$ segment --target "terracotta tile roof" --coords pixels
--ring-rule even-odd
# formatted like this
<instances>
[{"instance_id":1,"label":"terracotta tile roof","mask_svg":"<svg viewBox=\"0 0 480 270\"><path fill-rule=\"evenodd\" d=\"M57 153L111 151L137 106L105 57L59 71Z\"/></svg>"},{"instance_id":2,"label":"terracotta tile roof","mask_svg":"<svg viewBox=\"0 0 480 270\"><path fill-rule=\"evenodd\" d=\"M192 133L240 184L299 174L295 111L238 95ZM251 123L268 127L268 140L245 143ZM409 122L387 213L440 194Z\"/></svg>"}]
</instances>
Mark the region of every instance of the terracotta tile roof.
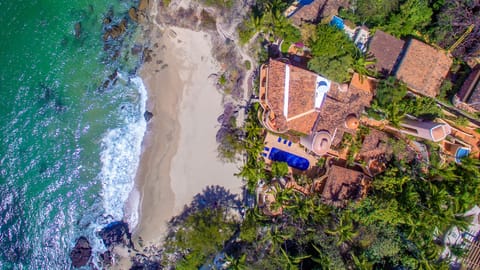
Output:
<instances>
[{"instance_id":1,"label":"terracotta tile roof","mask_svg":"<svg viewBox=\"0 0 480 270\"><path fill-rule=\"evenodd\" d=\"M357 171L334 165L329 168L327 179L323 190L321 196L323 200L327 203L337 206L341 206L345 204L349 200L354 200L361 199L366 193L366 185L365 181L369 179L364 173Z\"/></svg>"},{"instance_id":2,"label":"terracotta tile roof","mask_svg":"<svg viewBox=\"0 0 480 270\"><path fill-rule=\"evenodd\" d=\"M392 149L388 142L389 137L387 133L374 129L370 129L369 134L365 136L361 148L358 153L360 158L366 160L370 159L375 158L381 155L386 155L388 156L392 154Z\"/></svg>"},{"instance_id":3,"label":"terracotta tile roof","mask_svg":"<svg viewBox=\"0 0 480 270\"><path fill-rule=\"evenodd\" d=\"M287 119L284 114L286 66L287 64L279 61L271 59L268 65L268 75L266 93L266 102L273 113L275 126L308 134L311 130L319 113L315 111L315 91L317 74L288 64L290 71L289 77L288 104L288 110Z\"/></svg>"},{"instance_id":4,"label":"terracotta tile roof","mask_svg":"<svg viewBox=\"0 0 480 270\"><path fill-rule=\"evenodd\" d=\"M373 94L376 88L377 82L375 79L365 76L361 77L358 73L354 73L351 80L349 87L350 88L354 88L357 90L362 90Z\"/></svg>"},{"instance_id":5,"label":"terracotta tile roof","mask_svg":"<svg viewBox=\"0 0 480 270\"><path fill-rule=\"evenodd\" d=\"M480 110L480 65L477 65L472 71L467 78L463 84L461 89L458 94L457 94L461 101L465 102L476 110Z\"/></svg>"},{"instance_id":6,"label":"terracotta tile roof","mask_svg":"<svg viewBox=\"0 0 480 270\"><path fill-rule=\"evenodd\" d=\"M468 269L479 269L480 267L480 243L478 239L478 237L476 237L471 243L468 249L467 255L465 257L464 262L464 266Z\"/></svg>"},{"instance_id":7,"label":"terracotta tile roof","mask_svg":"<svg viewBox=\"0 0 480 270\"><path fill-rule=\"evenodd\" d=\"M427 96L434 97L438 95L440 86L442 82L448 73L451 65L452 65L452 59L444 52L438 50L420 41L413 39L411 39L406 46L401 60L398 65L395 75L398 79L406 83L410 89L420 94Z\"/></svg>"},{"instance_id":8,"label":"terracotta tile roof","mask_svg":"<svg viewBox=\"0 0 480 270\"><path fill-rule=\"evenodd\" d=\"M316 23L322 18L337 14L340 7L348 7L348 0L315 0L310 4L306 5L302 7L293 14L290 18L295 25L300 25L306 22L309 23Z\"/></svg>"},{"instance_id":9,"label":"terracotta tile roof","mask_svg":"<svg viewBox=\"0 0 480 270\"><path fill-rule=\"evenodd\" d=\"M382 31L377 30L371 39L369 43L369 52L371 52L376 59L375 67L377 71L385 75L389 75L395 66L404 46L404 41Z\"/></svg>"},{"instance_id":10,"label":"terracotta tile roof","mask_svg":"<svg viewBox=\"0 0 480 270\"><path fill-rule=\"evenodd\" d=\"M319 117L316 123L316 131L327 130L333 135L336 130L337 134L335 137L342 135L344 131L351 133L353 132L345 127L345 122L347 116L353 114L359 117L365 107L370 105L373 96L372 92L362 90L355 87L349 87L347 91L341 91L337 88L332 87L327 96L320 110Z\"/></svg>"}]
</instances>

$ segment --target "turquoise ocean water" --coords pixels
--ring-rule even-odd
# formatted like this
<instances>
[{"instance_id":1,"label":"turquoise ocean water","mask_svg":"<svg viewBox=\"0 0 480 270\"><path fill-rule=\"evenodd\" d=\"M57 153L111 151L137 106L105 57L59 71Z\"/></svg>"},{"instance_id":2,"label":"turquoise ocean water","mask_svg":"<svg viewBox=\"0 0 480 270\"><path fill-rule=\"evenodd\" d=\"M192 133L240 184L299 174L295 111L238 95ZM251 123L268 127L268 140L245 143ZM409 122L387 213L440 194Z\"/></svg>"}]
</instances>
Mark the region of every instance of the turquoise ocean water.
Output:
<instances>
[{"instance_id":1,"label":"turquoise ocean water","mask_svg":"<svg viewBox=\"0 0 480 270\"><path fill-rule=\"evenodd\" d=\"M96 233L101 227L114 220L122 219L125 200L132 189L134 175L138 164L141 142L146 126L143 116L146 94L141 81L134 73L140 59L130 51L136 37L135 25L130 21L124 42L111 42L109 48L122 47L122 53L114 60L112 50L105 50L102 38L102 23L105 16L113 11L114 24L124 18L133 1L111 0L72 1L56 0L0 1L0 132L2 139L0 150L0 269L70 269L69 253L79 235L86 235L94 247L94 254L98 255L104 248ZM116 69L119 73L116 83L104 89L100 88L104 82ZM75 25L78 21L81 25L80 37L75 37Z\"/></svg>"}]
</instances>

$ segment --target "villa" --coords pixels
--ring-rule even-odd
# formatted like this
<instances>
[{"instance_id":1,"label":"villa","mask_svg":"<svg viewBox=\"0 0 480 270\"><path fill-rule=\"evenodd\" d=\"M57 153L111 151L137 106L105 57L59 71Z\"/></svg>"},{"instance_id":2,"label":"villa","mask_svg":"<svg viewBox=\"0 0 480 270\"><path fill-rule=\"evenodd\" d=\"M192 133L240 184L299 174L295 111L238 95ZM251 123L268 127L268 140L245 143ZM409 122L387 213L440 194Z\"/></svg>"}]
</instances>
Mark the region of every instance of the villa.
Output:
<instances>
[{"instance_id":1,"label":"villa","mask_svg":"<svg viewBox=\"0 0 480 270\"><path fill-rule=\"evenodd\" d=\"M345 133L355 136L360 123L359 118L365 107L369 105L373 97L373 93L376 82L368 78L361 79L358 74L354 74L349 86L344 85L339 87L334 87L328 92L312 131L308 136L302 137L300 142L309 150L320 156L327 154L334 156L338 155L330 148L338 146L341 142Z\"/></svg>"},{"instance_id":2,"label":"villa","mask_svg":"<svg viewBox=\"0 0 480 270\"><path fill-rule=\"evenodd\" d=\"M439 50L416 39L411 39L405 42L390 35L384 32L378 30L369 42L369 51L373 54L377 61L376 66L377 71L381 72L384 76L393 75L399 80L405 83L411 91L424 96L433 97L438 96L441 84L447 75L453 62L452 58L445 52Z\"/></svg>"},{"instance_id":3,"label":"villa","mask_svg":"<svg viewBox=\"0 0 480 270\"><path fill-rule=\"evenodd\" d=\"M317 74L278 60L271 59L268 64L262 65L260 75L260 89L259 93L261 106L264 110L262 118L263 125L270 131L276 133L285 133L290 130L303 134L310 134L313 126L319 114L320 109L325 99L326 94L330 89L333 82Z\"/></svg>"},{"instance_id":4,"label":"villa","mask_svg":"<svg viewBox=\"0 0 480 270\"><path fill-rule=\"evenodd\" d=\"M260 73L260 103L263 109L263 113L261 117L262 123L266 129L274 133L281 133L292 132L302 137L301 142L309 150L320 156L326 154L331 145L336 145L340 143L345 132L355 134L359 124L359 117L365 107L369 105L373 97L373 90L375 86L375 81L367 78L363 79L356 73L353 77L350 85L335 83L315 73L278 60L271 59L268 64L262 65Z\"/></svg>"}]
</instances>

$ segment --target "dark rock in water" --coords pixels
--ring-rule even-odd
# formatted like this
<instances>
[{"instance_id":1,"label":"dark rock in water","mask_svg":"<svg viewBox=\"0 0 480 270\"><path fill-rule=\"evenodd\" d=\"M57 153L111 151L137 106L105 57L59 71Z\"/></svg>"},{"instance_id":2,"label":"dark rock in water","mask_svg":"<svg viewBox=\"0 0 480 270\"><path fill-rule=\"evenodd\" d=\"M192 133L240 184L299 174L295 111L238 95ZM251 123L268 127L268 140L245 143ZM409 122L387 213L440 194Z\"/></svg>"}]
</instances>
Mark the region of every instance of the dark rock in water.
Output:
<instances>
[{"instance_id":1,"label":"dark rock in water","mask_svg":"<svg viewBox=\"0 0 480 270\"><path fill-rule=\"evenodd\" d=\"M103 83L97 90L99 92L103 92L110 87L114 85L117 81L118 74L118 70L116 69L112 74L107 77L107 78Z\"/></svg>"},{"instance_id":2,"label":"dark rock in water","mask_svg":"<svg viewBox=\"0 0 480 270\"><path fill-rule=\"evenodd\" d=\"M92 253L92 249L87 238L86 238L82 236L77 241L75 246L71 252L70 254L70 258L72 261L72 266L74 267L78 267L85 266L88 262Z\"/></svg>"},{"instance_id":3,"label":"dark rock in water","mask_svg":"<svg viewBox=\"0 0 480 270\"><path fill-rule=\"evenodd\" d=\"M148 111L145 111L144 116L144 117L147 122L150 121L153 116L153 113Z\"/></svg>"},{"instance_id":4,"label":"dark rock in water","mask_svg":"<svg viewBox=\"0 0 480 270\"><path fill-rule=\"evenodd\" d=\"M113 20L109 17L105 17L103 20L103 24L106 25L110 24L112 21Z\"/></svg>"},{"instance_id":5,"label":"dark rock in water","mask_svg":"<svg viewBox=\"0 0 480 270\"><path fill-rule=\"evenodd\" d=\"M117 79L118 73L118 69L116 69L112 74L108 76L108 80L112 82L113 85Z\"/></svg>"},{"instance_id":6,"label":"dark rock in water","mask_svg":"<svg viewBox=\"0 0 480 270\"><path fill-rule=\"evenodd\" d=\"M110 39L116 39L120 37L127 29L127 21L126 19L122 19L122 21L117 25L112 26L110 29L107 29L103 36L103 40L106 41Z\"/></svg>"},{"instance_id":7,"label":"dark rock in water","mask_svg":"<svg viewBox=\"0 0 480 270\"><path fill-rule=\"evenodd\" d=\"M64 104L60 98L57 98L55 101L55 111L59 113L62 113L66 111L67 110L67 106L65 105Z\"/></svg>"},{"instance_id":8,"label":"dark rock in water","mask_svg":"<svg viewBox=\"0 0 480 270\"><path fill-rule=\"evenodd\" d=\"M54 96L53 90L49 87L43 83L40 83L40 86L42 90L44 93L44 98L46 101L50 101Z\"/></svg>"},{"instance_id":9,"label":"dark rock in water","mask_svg":"<svg viewBox=\"0 0 480 270\"><path fill-rule=\"evenodd\" d=\"M76 22L74 26L75 38L79 39L81 35L82 31L82 29L81 22Z\"/></svg>"},{"instance_id":10,"label":"dark rock in water","mask_svg":"<svg viewBox=\"0 0 480 270\"><path fill-rule=\"evenodd\" d=\"M131 54L133 55L137 55L142 52L143 48L143 46L138 44L135 44L131 49Z\"/></svg>"},{"instance_id":11,"label":"dark rock in water","mask_svg":"<svg viewBox=\"0 0 480 270\"><path fill-rule=\"evenodd\" d=\"M128 224L122 221L116 221L109 224L99 232L99 235L102 239L106 247L109 247L113 245L122 244L128 247L133 248L133 244L131 240L131 234L129 231Z\"/></svg>"},{"instance_id":12,"label":"dark rock in water","mask_svg":"<svg viewBox=\"0 0 480 270\"><path fill-rule=\"evenodd\" d=\"M100 257L104 266L108 266L112 265L112 255L110 251L107 251L103 253L100 256Z\"/></svg>"},{"instance_id":13,"label":"dark rock in water","mask_svg":"<svg viewBox=\"0 0 480 270\"><path fill-rule=\"evenodd\" d=\"M132 259L133 264L132 265L130 269L131 270L155 270L160 269L160 265L158 261L152 260L144 255L140 254L136 254Z\"/></svg>"}]
</instances>

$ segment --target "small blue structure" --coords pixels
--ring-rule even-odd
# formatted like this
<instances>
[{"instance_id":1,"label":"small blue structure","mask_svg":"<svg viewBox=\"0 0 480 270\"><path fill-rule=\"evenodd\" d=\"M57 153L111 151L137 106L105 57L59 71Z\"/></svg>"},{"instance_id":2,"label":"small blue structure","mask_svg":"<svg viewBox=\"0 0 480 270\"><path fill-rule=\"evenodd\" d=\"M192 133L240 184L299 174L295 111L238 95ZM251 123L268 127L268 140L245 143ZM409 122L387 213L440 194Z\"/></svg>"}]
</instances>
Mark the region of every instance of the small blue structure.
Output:
<instances>
[{"instance_id":1,"label":"small blue structure","mask_svg":"<svg viewBox=\"0 0 480 270\"><path fill-rule=\"evenodd\" d=\"M304 158L288 152L281 150L277 148L273 147L271 150L268 158L273 161L284 162L285 162L291 167L300 170L304 171L308 169L309 167L309 162L308 160Z\"/></svg>"},{"instance_id":2,"label":"small blue structure","mask_svg":"<svg viewBox=\"0 0 480 270\"><path fill-rule=\"evenodd\" d=\"M344 30L344 24L343 19L339 18L341 17L333 16L329 24L332 26L333 26L341 30Z\"/></svg>"},{"instance_id":3,"label":"small blue structure","mask_svg":"<svg viewBox=\"0 0 480 270\"><path fill-rule=\"evenodd\" d=\"M468 156L470 153L470 149L463 147L459 147L461 148L458 148L455 154L455 161L456 163L460 163L462 158L468 157Z\"/></svg>"}]
</instances>

